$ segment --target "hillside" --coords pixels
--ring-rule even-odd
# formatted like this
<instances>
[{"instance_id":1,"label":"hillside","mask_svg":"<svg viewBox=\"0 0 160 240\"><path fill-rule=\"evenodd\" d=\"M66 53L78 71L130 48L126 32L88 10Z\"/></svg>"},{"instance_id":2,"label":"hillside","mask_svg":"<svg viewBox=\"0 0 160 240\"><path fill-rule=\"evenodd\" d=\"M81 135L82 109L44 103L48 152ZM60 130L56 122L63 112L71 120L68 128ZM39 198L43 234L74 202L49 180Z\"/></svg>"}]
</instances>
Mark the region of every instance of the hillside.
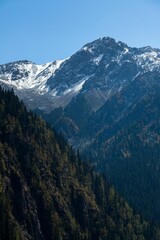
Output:
<instances>
[{"instance_id":1,"label":"hillside","mask_svg":"<svg viewBox=\"0 0 160 240\"><path fill-rule=\"evenodd\" d=\"M91 151L95 153L95 146L98 146L94 162L97 162L97 157L101 163L101 171L105 170L106 174L112 183L117 187L120 192L134 208L141 212L142 215L156 222L160 221L159 215L160 211L159 205L160 197L160 174L159 170L160 164L160 152L159 147L160 137L160 107L159 100L160 98L159 89L157 86L151 91L136 105L132 106L123 118L108 130L104 128L102 132L99 133Z\"/></svg>"},{"instance_id":2,"label":"hillside","mask_svg":"<svg viewBox=\"0 0 160 240\"><path fill-rule=\"evenodd\" d=\"M0 240L21 239L77 239L96 239L124 239L128 240L135 239L158 239L159 230L155 228L151 228L149 224L141 220L140 215L135 215L127 203L118 195L113 187L108 185L102 176L94 172L89 165L81 162L79 155L74 154L72 148L67 145L62 137L56 135L46 124L42 119L38 118L31 113L27 111L25 107L12 92L0 90L0 189Z\"/></svg>"},{"instance_id":3,"label":"hillside","mask_svg":"<svg viewBox=\"0 0 160 240\"><path fill-rule=\"evenodd\" d=\"M84 159L89 159L94 167L105 174L107 181L114 185L120 194L127 200L130 205L146 219L160 224L160 210L159 203L160 199L159 162L160 157L159 144L160 135L159 130L160 109L159 109L160 75L160 50L149 46L140 48L129 47L126 43L116 42L113 38L104 37L87 44L69 58L62 61L56 61L48 64L38 65L29 61L21 61L5 64L0 66L0 84L7 89L12 87L16 93L25 103L28 109L32 109L43 117L57 132L61 132L64 137L74 148L79 150Z\"/></svg>"}]
</instances>

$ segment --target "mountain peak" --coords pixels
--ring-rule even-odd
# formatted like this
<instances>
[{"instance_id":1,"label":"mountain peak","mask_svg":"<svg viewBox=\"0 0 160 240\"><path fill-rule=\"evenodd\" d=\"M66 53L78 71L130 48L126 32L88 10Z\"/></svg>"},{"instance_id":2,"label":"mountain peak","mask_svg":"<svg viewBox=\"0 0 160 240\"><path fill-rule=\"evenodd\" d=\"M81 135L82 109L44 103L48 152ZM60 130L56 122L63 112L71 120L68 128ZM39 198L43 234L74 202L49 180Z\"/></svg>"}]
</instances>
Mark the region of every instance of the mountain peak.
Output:
<instances>
[{"instance_id":1,"label":"mountain peak","mask_svg":"<svg viewBox=\"0 0 160 240\"><path fill-rule=\"evenodd\" d=\"M128 45L120 41L116 42L117 41L113 38L107 37L103 37L101 38L100 38L96 40L89 43L85 44L81 50L88 50L90 52L94 51L93 52L97 50L97 48L103 50L101 51L106 51L106 49L111 48L109 49L114 49L121 50L125 48L128 48Z\"/></svg>"},{"instance_id":2,"label":"mountain peak","mask_svg":"<svg viewBox=\"0 0 160 240\"><path fill-rule=\"evenodd\" d=\"M27 64L36 64L31 61L24 59L25 60L20 60L11 62L1 65L0 66L12 65L16 65Z\"/></svg>"},{"instance_id":3,"label":"mountain peak","mask_svg":"<svg viewBox=\"0 0 160 240\"><path fill-rule=\"evenodd\" d=\"M102 106L106 100L116 92L121 91L124 87L135 79L138 75L148 71L160 70L160 50L152 48L148 46L143 48L133 48L122 42L109 37L102 37L83 46L82 48L69 58L62 61L56 61L41 65L37 65L27 60L19 61L3 65L0 65L0 82L4 85L11 86L16 92L21 91L20 96L24 101L24 92L28 91L29 93L25 94L25 99L29 106L34 109L36 107L45 109L48 111L58 107L66 107L74 97L80 94L84 94L88 100L89 104L92 105L95 110ZM43 102L41 99L43 94Z\"/></svg>"}]
</instances>

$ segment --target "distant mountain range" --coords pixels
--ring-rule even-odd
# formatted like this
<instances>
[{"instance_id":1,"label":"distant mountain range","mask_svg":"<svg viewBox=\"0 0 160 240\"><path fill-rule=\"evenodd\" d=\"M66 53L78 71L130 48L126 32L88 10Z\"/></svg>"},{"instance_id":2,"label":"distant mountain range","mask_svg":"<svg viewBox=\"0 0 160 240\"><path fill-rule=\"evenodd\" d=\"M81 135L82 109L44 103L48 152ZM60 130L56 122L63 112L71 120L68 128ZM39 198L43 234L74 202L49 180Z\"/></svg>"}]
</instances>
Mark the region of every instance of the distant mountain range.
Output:
<instances>
[{"instance_id":1,"label":"distant mountain range","mask_svg":"<svg viewBox=\"0 0 160 240\"><path fill-rule=\"evenodd\" d=\"M150 47L136 48L132 48L121 42L116 42L113 38L106 37L87 44L81 49L69 58L63 61L57 61L49 64L39 65L26 61L15 62L0 66L0 84L6 88L13 88L15 92L25 103L27 107L42 115L57 130L61 132L75 148L78 148L85 157L90 159L95 167L99 170L107 173L107 177L111 182L115 184L120 193L137 209L145 216L155 221L160 221L160 208L159 204L160 200L160 161L160 151L159 147L160 139L160 110L159 106L160 92L160 50Z\"/></svg>"}]
</instances>

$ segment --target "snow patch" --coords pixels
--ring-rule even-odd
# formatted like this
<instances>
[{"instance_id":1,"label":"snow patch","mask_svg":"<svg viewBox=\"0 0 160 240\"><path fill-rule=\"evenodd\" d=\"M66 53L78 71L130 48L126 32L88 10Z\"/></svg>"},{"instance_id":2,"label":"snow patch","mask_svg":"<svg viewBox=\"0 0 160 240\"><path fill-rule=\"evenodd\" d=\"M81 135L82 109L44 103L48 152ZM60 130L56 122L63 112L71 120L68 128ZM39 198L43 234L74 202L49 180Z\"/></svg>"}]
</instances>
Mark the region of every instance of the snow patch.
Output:
<instances>
[{"instance_id":1,"label":"snow patch","mask_svg":"<svg viewBox=\"0 0 160 240\"><path fill-rule=\"evenodd\" d=\"M93 61L97 66L103 57L103 54L100 54L99 56L93 59Z\"/></svg>"},{"instance_id":2,"label":"snow patch","mask_svg":"<svg viewBox=\"0 0 160 240\"><path fill-rule=\"evenodd\" d=\"M54 75L55 71L60 68L61 65L66 59L62 60L59 60L54 62L50 62L42 65L38 65L28 62L30 63L21 63L19 64L17 63L13 65L13 68L10 74L1 74L0 77L0 81L8 85L8 84L18 89L18 90L27 89L32 89L36 92L42 95L48 92L49 88L46 83L49 78L53 75ZM15 80L12 79L12 72L16 71L18 69L19 71L19 75L17 75L17 79L18 77L19 79ZM20 73L23 76L20 78L19 77Z\"/></svg>"},{"instance_id":3,"label":"snow patch","mask_svg":"<svg viewBox=\"0 0 160 240\"><path fill-rule=\"evenodd\" d=\"M88 49L88 47L83 47L82 50L87 51Z\"/></svg>"},{"instance_id":4,"label":"snow patch","mask_svg":"<svg viewBox=\"0 0 160 240\"><path fill-rule=\"evenodd\" d=\"M129 50L128 48L124 48L124 54L126 54L130 51Z\"/></svg>"},{"instance_id":5,"label":"snow patch","mask_svg":"<svg viewBox=\"0 0 160 240\"><path fill-rule=\"evenodd\" d=\"M57 90L55 89L53 90L51 90L53 91L49 94L53 97L57 96Z\"/></svg>"},{"instance_id":6,"label":"snow patch","mask_svg":"<svg viewBox=\"0 0 160 240\"><path fill-rule=\"evenodd\" d=\"M138 72L132 80L133 82L140 74L140 72Z\"/></svg>"},{"instance_id":7,"label":"snow patch","mask_svg":"<svg viewBox=\"0 0 160 240\"><path fill-rule=\"evenodd\" d=\"M93 52L91 47L84 46L81 50L90 52L91 54Z\"/></svg>"},{"instance_id":8,"label":"snow patch","mask_svg":"<svg viewBox=\"0 0 160 240\"><path fill-rule=\"evenodd\" d=\"M147 52L143 52L145 53L140 54L135 57L138 62L138 63L144 70L148 71L159 70L160 68L160 52L157 52L153 50L154 51Z\"/></svg>"},{"instance_id":9,"label":"snow patch","mask_svg":"<svg viewBox=\"0 0 160 240\"><path fill-rule=\"evenodd\" d=\"M69 94L72 93L77 93L82 89L84 84L90 77L91 76L86 76L88 77L85 77L80 81L69 88L65 91L64 90L63 95Z\"/></svg>"}]
</instances>

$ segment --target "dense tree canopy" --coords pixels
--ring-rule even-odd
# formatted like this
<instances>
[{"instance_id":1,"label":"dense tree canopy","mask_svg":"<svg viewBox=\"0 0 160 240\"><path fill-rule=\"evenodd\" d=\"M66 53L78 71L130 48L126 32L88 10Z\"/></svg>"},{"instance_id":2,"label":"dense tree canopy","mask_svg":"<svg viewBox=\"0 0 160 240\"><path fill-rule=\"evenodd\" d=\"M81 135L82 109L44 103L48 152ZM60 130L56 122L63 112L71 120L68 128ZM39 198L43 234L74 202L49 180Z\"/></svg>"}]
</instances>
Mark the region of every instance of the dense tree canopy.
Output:
<instances>
[{"instance_id":1,"label":"dense tree canopy","mask_svg":"<svg viewBox=\"0 0 160 240\"><path fill-rule=\"evenodd\" d=\"M27 111L25 107L12 92L6 91L0 89L0 240L19 240L23 239L44 240L52 239L94 240L102 239L113 240L156 240L160 239L160 234L159 229L142 220L139 215L135 215L129 206L116 192L113 186L109 186L101 175L94 172L91 166L81 161L79 154L75 154L71 147L65 143L64 139L58 135L40 118Z\"/></svg>"}]
</instances>

